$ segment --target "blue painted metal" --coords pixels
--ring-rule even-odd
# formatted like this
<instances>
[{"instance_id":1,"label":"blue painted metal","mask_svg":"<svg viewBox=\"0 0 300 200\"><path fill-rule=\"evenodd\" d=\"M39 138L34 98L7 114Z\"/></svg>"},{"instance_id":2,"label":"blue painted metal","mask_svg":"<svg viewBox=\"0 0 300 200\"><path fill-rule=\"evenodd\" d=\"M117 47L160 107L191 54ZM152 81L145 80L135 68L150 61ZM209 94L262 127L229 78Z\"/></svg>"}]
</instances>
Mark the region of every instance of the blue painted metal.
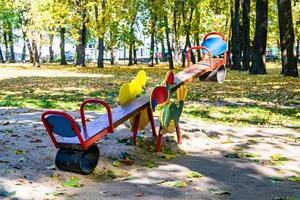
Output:
<instances>
[{"instance_id":1,"label":"blue painted metal","mask_svg":"<svg viewBox=\"0 0 300 200\"><path fill-rule=\"evenodd\" d=\"M46 118L47 122L50 126L53 132L54 133L62 137L75 137L77 136L72 127L71 123L68 119L61 115L51 115ZM76 122L76 124L79 130L81 130L81 126Z\"/></svg>"},{"instance_id":2,"label":"blue painted metal","mask_svg":"<svg viewBox=\"0 0 300 200\"><path fill-rule=\"evenodd\" d=\"M227 45L225 41L223 39L219 38L208 38L202 42L201 46L203 46L207 48L211 51L213 57L218 56L224 53L227 49ZM203 53L207 54L209 53L205 50L201 50L203 51Z\"/></svg>"}]
</instances>

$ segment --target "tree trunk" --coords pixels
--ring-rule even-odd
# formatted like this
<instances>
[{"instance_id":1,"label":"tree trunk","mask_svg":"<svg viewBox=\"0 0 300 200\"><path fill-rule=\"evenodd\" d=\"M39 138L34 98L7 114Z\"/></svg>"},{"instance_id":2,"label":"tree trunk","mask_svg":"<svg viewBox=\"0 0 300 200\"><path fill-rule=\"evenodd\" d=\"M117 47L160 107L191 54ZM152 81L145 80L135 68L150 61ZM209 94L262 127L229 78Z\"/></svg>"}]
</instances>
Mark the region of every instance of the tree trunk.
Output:
<instances>
[{"instance_id":1,"label":"tree trunk","mask_svg":"<svg viewBox=\"0 0 300 200\"><path fill-rule=\"evenodd\" d=\"M24 62L26 61L26 33L23 31L22 30L23 34L23 43L24 41L22 51L21 61Z\"/></svg>"},{"instance_id":2,"label":"tree trunk","mask_svg":"<svg viewBox=\"0 0 300 200\"><path fill-rule=\"evenodd\" d=\"M11 63L15 63L15 57L14 48L13 33L13 31L11 25L9 28L8 37L10 49L10 58L9 62Z\"/></svg>"},{"instance_id":3,"label":"tree trunk","mask_svg":"<svg viewBox=\"0 0 300 200\"><path fill-rule=\"evenodd\" d=\"M24 62L26 61L26 43L24 39L24 41L22 51L21 61Z\"/></svg>"},{"instance_id":4,"label":"tree trunk","mask_svg":"<svg viewBox=\"0 0 300 200\"><path fill-rule=\"evenodd\" d=\"M153 20L151 24L151 34L150 49L150 62L149 66L152 67L154 66L154 55L155 51L154 50L155 42L154 38L155 40L154 36L155 38L155 26L156 20Z\"/></svg>"},{"instance_id":5,"label":"tree trunk","mask_svg":"<svg viewBox=\"0 0 300 200\"><path fill-rule=\"evenodd\" d=\"M40 64L42 61L41 62L42 56L42 44L43 38L42 34L39 34L39 49L38 50L39 56L38 56Z\"/></svg>"},{"instance_id":6,"label":"tree trunk","mask_svg":"<svg viewBox=\"0 0 300 200\"><path fill-rule=\"evenodd\" d=\"M250 0L244 0L243 3L243 41L242 53L243 55L242 59L243 67L242 65L242 70L249 70L250 66L250 16L249 18L250 12Z\"/></svg>"},{"instance_id":7,"label":"tree trunk","mask_svg":"<svg viewBox=\"0 0 300 200\"><path fill-rule=\"evenodd\" d=\"M40 61L39 56L38 49L35 38L34 37L36 36L33 36L32 41L33 58L33 67L38 67L39 69L40 65Z\"/></svg>"},{"instance_id":8,"label":"tree trunk","mask_svg":"<svg viewBox=\"0 0 300 200\"><path fill-rule=\"evenodd\" d=\"M292 11L291 6L291 0L277 0L279 19L280 41L281 52L282 58L282 73L287 76L289 76L298 77L297 62L295 52L294 50L295 44L294 45L295 39L293 25Z\"/></svg>"},{"instance_id":9,"label":"tree trunk","mask_svg":"<svg viewBox=\"0 0 300 200\"><path fill-rule=\"evenodd\" d=\"M104 68L104 38L102 34L98 37L98 52L97 67L100 68ZM98 27L100 27L100 21L99 23L98 18L99 16L98 11L99 13L97 4L94 8L95 10L95 15L97 26ZM103 0L101 6L103 14L102 17L102 24L104 24L104 16L105 12L106 2L107 1Z\"/></svg>"},{"instance_id":10,"label":"tree trunk","mask_svg":"<svg viewBox=\"0 0 300 200\"><path fill-rule=\"evenodd\" d=\"M97 67L100 68L104 68L104 39L100 37L98 39L98 52Z\"/></svg>"},{"instance_id":11,"label":"tree trunk","mask_svg":"<svg viewBox=\"0 0 300 200\"><path fill-rule=\"evenodd\" d=\"M132 53L133 49L133 45L132 42L129 46L129 60L128 64L129 66L133 65L133 54Z\"/></svg>"},{"instance_id":12,"label":"tree trunk","mask_svg":"<svg viewBox=\"0 0 300 200\"><path fill-rule=\"evenodd\" d=\"M24 41L25 41L29 52L30 62L31 63L33 63L33 53L31 45L28 37L27 36L26 32L22 30L23 34ZM26 58L26 55L25 56Z\"/></svg>"},{"instance_id":13,"label":"tree trunk","mask_svg":"<svg viewBox=\"0 0 300 200\"><path fill-rule=\"evenodd\" d=\"M3 32L4 36L3 34L4 39L5 53L5 58L6 62L9 62L10 61L10 57L8 44L8 40L6 31Z\"/></svg>"},{"instance_id":14,"label":"tree trunk","mask_svg":"<svg viewBox=\"0 0 300 200\"><path fill-rule=\"evenodd\" d=\"M67 65L67 63L65 53L65 30L66 32L65 27L61 27L60 30L60 52L61 56L60 65Z\"/></svg>"},{"instance_id":15,"label":"tree trunk","mask_svg":"<svg viewBox=\"0 0 300 200\"><path fill-rule=\"evenodd\" d=\"M297 48L296 55L297 55L296 58L298 59L296 59L298 63L300 56L300 39L297 40L297 45L296 50Z\"/></svg>"},{"instance_id":16,"label":"tree trunk","mask_svg":"<svg viewBox=\"0 0 300 200\"><path fill-rule=\"evenodd\" d=\"M80 5L80 1L79 0L75 0L75 5L77 8L77 13L81 15L81 22L80 22L82 26L81 27L78 31L78 35L79 35L76 47L76 59L75 66L81 66L81 67L85 66L85 54L86 36L86 30L87 32L86 23L86 14L87 16L86 9L84 8L82 9Z\"/></svg>"},{"instance_id":17,"label":"tree trunk","mask_svg":"<svg viewBox=\"0 0 300 200\"><path fill-rule=\"evenodd\" d=\"M164 62L166 59L165 54L165 50L164 39L162 39L161 42L161 60Z\"/></svg>"},{"instance_id":18,"label":"tree trunk","mask_svg":"<svg viewBox=\"0 0 300 200\"><path fill-rule=\"evenodd\" d=\"M168 20L167 16L164 16L165 31L167 44L168 53L169 69L172 70L174 69L174 64L173 59L172 50L169 38L170 32L170 30L168 24Z\"/></svg>"},{"instance_id":19,"label":"tree trunk","mask_svg":"<svg viewBox=\"0 0 300 200\"><path fill-rule=\"evenodd\" d=\"M190 30L191 28L190 23L187 23L186 20L185 13L183 13L183 20L185 29L186 41L184 49L184 52L182 56L182 67L185 67L186 55L187 50L191 47L190 34ZM193 21L192 20L193 16L194 7L190 7L190 11L189 22ZM193 63L195 63L195 58L193 52L190 53L191 58L190 58Z\"/></svg>"},{"instance_id":20,"label":"tree trunk","mask_svg":"<svg viewBox=\"0 0 300 200\"><path fill-rule=\"evenodd\" d=\"M240 27L239 19L240 11L240 0L235 0L235 4L234 15L232 31L232 53L233 65L231 69L236 70L241 70L241 48Z\"/></svg>"},{"instance_id":21,"label":"tree trunk","mask_svg":"<svg viewBox=\"0 0 300 200\"><path fill-rule=\"evenodd\" d=\"M50 63L54 61L54 57L53 46L52 48L53 44L53 34L51 34L50 37L49 54L49 61Z\"/></svg>"},{"instance_id":22,"label":"tree trunk","mask_svg":"<svg viewBox=\"0 0 300 200\"><path fill-rule=\"evenodd\" d=\"M115 48L111 48L111 58L110 62L111 60L111 65L114 65L115 63L114 49Z\"/></svg>"},{"instance_id":23,"label":"tree trunk","mask_svg":"<svg viewBox=\"0 0 300 200\"><path fill-rule=\"evenodd\" d=\"M196 45L199 46L200 46L200 42L199 33L198 31L197 34L195 36ZM197 50L197 62L200 62L201 60L201 51L199 50Z\"/></svg>"},{"instance_id":24,"label":"tree trunk","mask_svg":"<svg viewBox=\"0 0 300 200\"><path fill-rule=\"evenodd\" d=\"M268 18L268 0L257 0L256 5L256 18L255 35L253 43L253 50L252 63L249 72L252 74L266 74L266 46L267 38Z\"/></svg>"},{"instance_id":25,"label":"tree trunk","mask_svg":"<svg viewBox=\"0 0 300 200\"><path fill-rule=\"evenodd\" d=\"M4 63L5 61L4 60L2 50L0 45L0 63Z\"/></svg>"},{"instance_id":26,"label":"tree trunk","mask_svg":"<svg viewBox=\"0 0 300 200\"><path fill-rule=\"evenodd\" d=\"M134 64L137 64L137 55L136 51L135 42L133 44L133 54L134 60Z\"/></svg>"}]
</instances>

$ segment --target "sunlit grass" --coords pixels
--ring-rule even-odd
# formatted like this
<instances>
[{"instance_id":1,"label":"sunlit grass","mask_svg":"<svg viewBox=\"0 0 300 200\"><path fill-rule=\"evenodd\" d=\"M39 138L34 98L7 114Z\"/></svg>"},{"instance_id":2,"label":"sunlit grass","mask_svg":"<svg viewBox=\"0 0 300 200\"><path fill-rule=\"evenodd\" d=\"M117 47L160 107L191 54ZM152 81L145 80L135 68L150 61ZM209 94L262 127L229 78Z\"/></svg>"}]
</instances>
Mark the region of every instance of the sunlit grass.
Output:
<instances>
[{"instance_id":1,"label":"sunlit grass","mask_svg":"<svg viewBox=\"0 0 300 200\"><path fill-rule=\"evenodd\" d=\"M247 124L256 125L284 126L287 125L300 125L300 78L283 77L280 73L280 64L272 63L268 65L268 75L250 75L246 72L229 71L225 84L205 83L195 80L189 87L189 91L184 115L210 121L233 124L243 125ZM94 64L83 68L69 65L63 66L52 64L43 65L41 69L33 69L30 64L15 64L13 65L0 65L0 71L9 70L20 73L9 78L0 77L0 106L8 107L12 106L17 107L69 110L78 110L81 102L87 98L97 98L105 100L113 107L118 106L118 91L122 84L131 80L141 68L146 71L148 78L147 88L154 86L162 81L168 69L164 64L151 68L146 65L129 66L109 66L103 69L96 68ZM176 72L183 69L177 67ZM47 77L48 72L52 75Z\"/></svg>"}]
</instances>

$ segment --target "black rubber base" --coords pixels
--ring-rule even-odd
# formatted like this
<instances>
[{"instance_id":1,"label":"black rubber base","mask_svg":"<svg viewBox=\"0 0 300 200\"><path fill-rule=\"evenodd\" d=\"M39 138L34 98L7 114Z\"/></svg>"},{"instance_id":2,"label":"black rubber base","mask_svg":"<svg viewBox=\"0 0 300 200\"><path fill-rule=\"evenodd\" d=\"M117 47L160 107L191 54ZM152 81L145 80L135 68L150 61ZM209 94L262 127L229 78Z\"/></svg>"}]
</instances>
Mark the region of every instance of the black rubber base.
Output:
<instances>
[{"instance_id":1,"label":"black rubber base","mask_svg":"<svg viewBox=\"0 0 300 200\"><path fill-rule=\"evenodd\" d=\"M97 146L96 145L92 145L85 151L81 150L65 149L60 149L57 153L55 160L55 163L58 168L62 170L67 171L75 172L83 174L89 174L93 171L97 164L99 157L99 150Z\"/></svg>"}]
</instances>

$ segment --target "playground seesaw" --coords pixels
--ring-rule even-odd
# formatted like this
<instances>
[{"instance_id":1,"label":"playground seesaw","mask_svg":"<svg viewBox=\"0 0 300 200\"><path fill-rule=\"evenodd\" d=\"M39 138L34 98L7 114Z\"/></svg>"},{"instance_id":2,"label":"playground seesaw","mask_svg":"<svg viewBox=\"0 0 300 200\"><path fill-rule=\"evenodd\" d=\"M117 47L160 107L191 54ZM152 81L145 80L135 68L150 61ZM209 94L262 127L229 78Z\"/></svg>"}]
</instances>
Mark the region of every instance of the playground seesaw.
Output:
<instances>
[{"instance_id":1,"label":"playground seesaw","mask_svg":"<svg viewBox=\"0 0 300 200\"><path fill-rule=\"evenodd\" d=\"M113 133L114 129L128 120L131 122L133 135L132 139L135 144L138 130L142 129L141 124L143 121L145 126L149 121L151 125L153 137L155 137L157 141L156 151L160 151L160 147L161 143L163 127L161 123L159 132L157 135L153 115L153 106L149 100L154 91L150 94L146 94L132 99L121 96L123 101L122 105L112 109L106 102L96 99L86 99L80 106L81 125L75 121L73 117L66 113L61 111L47 111L42 114L41 119L55 147L59 149L56 156L55 161L56 166L63 170L87 174L91 173L96 166L99 158L99 150L95 143L107 135ZM206 35L201 46L190 48L187 53L188 64L188 68L174 75L170 84L167 92L174 92L182 86L189 83L197 78L204 81L215 80L221 83L225 80L226 71L225 67L226 61L226 52L227 46L225 37L219 33L214 32ZM105 107L107 113L99 115L99 117L90 122L86 122L85 115L85 108L87 104L99 104ZM199 48L202 53L202 61L192 64L190 60L190 53L194 50L198 50ZM186 91L181 90L179 95L180 114L184 104L180 105L186 95ZM142 79L141 77L145 76L142 72L140 76L133 80L131 84L138 84ZM179 144L181 141L180 129L177 122L176 130ZM122 90L126 95L126 89L130 84L125 85L121 87L119 98ZM171 109L165 108L168 117L172 114ZM162 95L160 88L155 96ZM175 119L174 117L169 117L170 120ZM170 76L167 76L167 83ZM169 75L174 73L168 73Z\"/></svg>"}]
</instances>

